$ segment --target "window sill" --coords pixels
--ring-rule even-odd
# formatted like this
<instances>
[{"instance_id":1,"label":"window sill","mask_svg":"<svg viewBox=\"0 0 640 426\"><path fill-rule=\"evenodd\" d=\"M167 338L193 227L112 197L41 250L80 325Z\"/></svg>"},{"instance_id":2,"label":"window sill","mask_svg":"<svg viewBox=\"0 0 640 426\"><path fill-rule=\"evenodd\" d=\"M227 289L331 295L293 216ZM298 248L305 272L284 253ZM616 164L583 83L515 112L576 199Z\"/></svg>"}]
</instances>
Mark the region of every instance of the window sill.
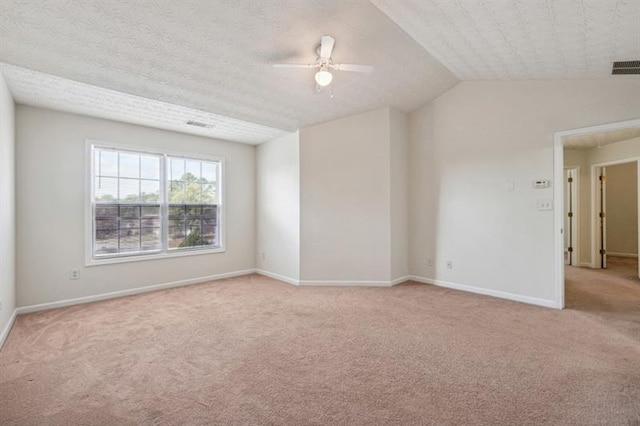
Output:
<instances>
[{"instance_id":1,"label":"window sill","mask_svg":"<svg viewBox=\"0 0 640 426\"><path fill-rule=\"evenodd\" d=\"M207 249L198 249L170 252L165 252L147 255L134 255L123 257L116 257L97 259L90 257L88 257L85 263L86 267L98 266L103 265L134 262L157 260L180 257L202 255L227 252L223 246L219 248Z\"/></svg>"}]
</instances>

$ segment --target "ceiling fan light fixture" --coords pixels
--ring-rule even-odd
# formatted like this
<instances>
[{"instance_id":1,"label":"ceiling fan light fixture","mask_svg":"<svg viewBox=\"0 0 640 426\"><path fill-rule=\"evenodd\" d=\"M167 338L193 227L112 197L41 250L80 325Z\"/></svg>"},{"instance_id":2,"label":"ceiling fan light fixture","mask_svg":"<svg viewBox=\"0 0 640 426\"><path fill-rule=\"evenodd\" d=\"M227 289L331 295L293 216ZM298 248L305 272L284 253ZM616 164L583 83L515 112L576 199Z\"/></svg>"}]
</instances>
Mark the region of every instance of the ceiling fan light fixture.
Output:
<instances>
[{"instance_id":1,"label":"ceiling fan light fixture","mask_svg":"<svg viewBox=\"0 0 640 426\"><path fill-rule=\"evenodd\" d=\"M317 83L319 86L324 87L328 86L331 82L333 77L331 73L325 68L321 68L315 75L315 79Z\"/></svg>"}]
</instances>

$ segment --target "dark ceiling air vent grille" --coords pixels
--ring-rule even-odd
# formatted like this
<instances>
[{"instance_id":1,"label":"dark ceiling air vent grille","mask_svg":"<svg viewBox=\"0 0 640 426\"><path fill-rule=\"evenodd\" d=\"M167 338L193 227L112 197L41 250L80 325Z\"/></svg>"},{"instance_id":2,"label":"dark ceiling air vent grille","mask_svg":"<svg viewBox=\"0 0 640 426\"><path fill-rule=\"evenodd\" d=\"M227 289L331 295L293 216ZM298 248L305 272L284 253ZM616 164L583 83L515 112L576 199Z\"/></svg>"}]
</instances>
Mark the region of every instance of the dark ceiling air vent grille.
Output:
<instances>
[{"instance_id":1,"label":"dark ceiling air vent grille","mask_svg":"<svg viewBox=\"0 0 640 426\"><path fill-rule=\"evenodd\" d=\"M631 61L619 61L613 62L612 75L621 74L640 74L640 60L633 60Z\"/></svg>"},{"instance_id":2,"label":"dark ceiling air vent grille","mask_svg":"<svg viewBox=\"0 0 640 426\"><path fill-rule=\"evenodd\" d=\"M190 120L185 123L188 125L204 128L214 128L215 126L216 125L204 123Z\"/></svg>"}]
</instances>

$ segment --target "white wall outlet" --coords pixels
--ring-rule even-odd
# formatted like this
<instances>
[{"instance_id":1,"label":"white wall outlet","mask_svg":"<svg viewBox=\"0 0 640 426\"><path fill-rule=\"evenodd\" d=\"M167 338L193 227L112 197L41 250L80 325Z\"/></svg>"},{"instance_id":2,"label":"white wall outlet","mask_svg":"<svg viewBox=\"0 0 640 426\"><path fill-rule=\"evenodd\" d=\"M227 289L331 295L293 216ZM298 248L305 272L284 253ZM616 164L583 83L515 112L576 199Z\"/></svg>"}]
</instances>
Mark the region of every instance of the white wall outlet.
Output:
<instances>
[{"instance_id":1,"label":"white wall outlet","mask_svg":"<svg viewBox=\"0 0 640 426\"><path fill-rule=\"evenodd\" d=\"M69 275L70 280L77 280L80 278L80 274L79 269L71 269Z\"/></svg>"},{"instance_id":2,"label":"white wall outlet","mask_svg":"<svg viewBox=\"0 0 640 426\"><path fill-rule=\"evenodd\" d=\"M512 180L507 180L505 184L505 190L508 191L515 191L515 182Z\"/></svg>"},{"instance_id":3,"label":"white wall outlet","mask_svg":"<svg viewBox=\"0 0 640 426\"><path fill-rule=\"evenodd\" d=\"M426 261L427 266L433 266L433 259L431 258L427 258Z\"/></svg>"},{"instance_id":4,"label":"white wall outlet","mask_svg":"<svg viewBox=\"0 0 640 426\"><path fill-rule=\"evenodd\" d=\"M548 211L553 210L553 200L549 199L538 199L537 202L537 210L542 211Z\"/></svg>"},{"instance_id":5,"label":"white wall outlet","mask_svg":"<svg viewBox=\"0 0 640 426\"><path fill-rule=\"evenodd\" d=\"M452 269L453 267L453 261L449 260L446 263L447 269Z\"/></svg>"}]
</instances>

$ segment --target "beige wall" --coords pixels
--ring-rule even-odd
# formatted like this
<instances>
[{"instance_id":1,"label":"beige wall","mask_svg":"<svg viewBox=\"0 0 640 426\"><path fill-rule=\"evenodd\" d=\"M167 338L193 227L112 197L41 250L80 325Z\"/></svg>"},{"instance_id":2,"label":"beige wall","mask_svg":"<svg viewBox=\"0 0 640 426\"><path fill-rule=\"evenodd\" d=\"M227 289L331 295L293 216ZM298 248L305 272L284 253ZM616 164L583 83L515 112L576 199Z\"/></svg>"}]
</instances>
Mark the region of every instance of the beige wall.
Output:
<instances>
[{"instance_id":1,"label":"beige wall","mask_svg":"<svg viewBox=\"0 0 640 426\"><path fill-rule=\"evenodd\" d=\"M553 189L536 190L531 187L535 179L553 179L553 138L555 132L640 117L640 81L627 79L585 80L463 82L431 103L412 113L410 117L411 144L410 155L411 190L410 195L410 220L411 274L477 291L551 306L554 299L554 220L552 211L537 211L537 199L553 199ZM515 191L505 191L505 183L515 182ZM429 267L424 260L429 257L435 258L435 267ZM446 269L446 260L453 261L453 269Z\"/></svg>"},{"instance_id":2,"label":"beige wall","mask_svg":"<svg viewBox=\"0 0 640 426\"><path fill-rule=\"evenodd\" d=\"M607 214L606 229L606 250L611 255L632 255L637 257L638 253L638 195L637 162L632 162L606 167L606 210Z\"/></svg>"},{"instance_id":3,"label":"beige wall","mask_svg":"<svg viewBox=\"0 0 640 426\"><path fill-rule=\"evenodd\" d=\"M258 232L256 265L260 272L297 284L357 285L362 284L387 285L408 275L408 171L406 166L408 158L408 142L407 115L393 109L385 108L352 116L303 129L299 133L260 145L257 150L257 214Z\"/></svg>"},{"instance_id":4,"label":"beige wall","mask_svg":"<svg viewBox=\"0 0 640 426\"><path fill-rule=\"evenodd\" d=\"M257 242L256 267L262 272L273 274L283 279L298 280L300 263L300 178L299 133L297 132L257 146L256 168L257 188Z\"/></svg>"},{"instance_id":5,"label":"beige wall","mask_svg":"<svg viewBox=\"0 0 640 426\"><path fill-rule=\"evenodd\" d=\"M300 131L301 234L301 279L317 281L382 281L390 279L389 253L390 249L389 172L389 110L385 108L305 128Z\"/></svg>"},{"instance_id":6,"label":"beige wall","mask_svg":"<svg viewBox=\"0 0 640 426\"><path fill-rule=\"evenodd\" d=\"M8 327L16 306L15 289L15 228L16 224L15 203L15 109L13 100L2 74L0 74L0 305L0 347L8 331Z\"/></svg>"},{"instance_id":7,"label":"beige wall","mask_svg":"<svg viewBox=\"0 0 640 426\"><path fill-rule=\"evenodd\" d=\"M105 120L18 105L16 115L16 150L17 235L17 306L31 305L127 290L156 284L186 281L244 270L253 270L255 263L255 147ZM225 184L226 240L226 252L183 257L96 266L84 267L85 231L85 139L90 139L150 148L222 156L226 158ZM74 268L80 269L80 280L69 280L69 271Z\"/></svg>"},{"instance_id":8,"label":"beige wall","mask_svg":"<svg viewBox=\"0 0 640 426\"><path fill-rule=\"evenodd\" d=\"M391 280L401 279L409 274L408 217L408 160L409 150L408 115L391 108L390 113L390 203L390 218L391 222L390 241Z\"/></svg>"}]
</instances>

